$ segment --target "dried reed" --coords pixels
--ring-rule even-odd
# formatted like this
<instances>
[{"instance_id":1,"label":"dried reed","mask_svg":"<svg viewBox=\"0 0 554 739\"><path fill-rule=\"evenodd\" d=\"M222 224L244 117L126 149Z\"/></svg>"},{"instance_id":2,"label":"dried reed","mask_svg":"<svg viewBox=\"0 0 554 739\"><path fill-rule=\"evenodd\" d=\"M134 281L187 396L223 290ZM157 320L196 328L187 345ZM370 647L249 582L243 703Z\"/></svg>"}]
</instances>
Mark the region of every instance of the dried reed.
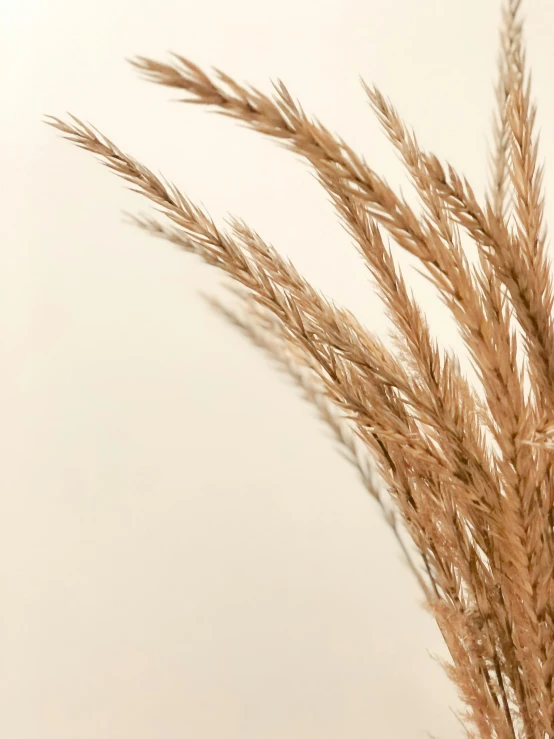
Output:
<instances>
[{"instance_id":1,"label":"dried reed","mask_svg":"<svg viewBox=\"0 0 554 739\"><path fill-rule=\"evenodd\" d=\"M547 256L542 185L534 126L535 112L525 58L519 0L505 0L501 30L490 188L481 202L455 168L422 149L391 103L376 88L364 85L371 106L406 167L423 205L420 216L358 154L303 110L280 81L269 95L241 84L216 68L210 75L180 55L165 63L138 56L131 64L148 79L183 92L183 101L205 105L274 139L308 160L370 271L394 327L397 354L390 351L348 312L323 297L276 251L242 221L232 218L225 231L173 186L132 158L92 127L76 119L47 121L74 143L92 153L156 206L162 217L134 216L133 223L218 267L239 284L234 292L241 308L231 309L210 298L210 304L293 376L359 470L365 487L382 507L441 630L452 659L447 669L465 701L467 734L485 739L554 739L554 433L554 336L552 275ZM465 380L455 357L439 348L382 235L387 231L395 246L415 256L456 320L477 372L481 394ZM467 233L478 247L478 263L471 267L461 245L461 233ZM407 531L421 562L405 544L399 530ZM394 503L394 511L384 503L383 485Z\"/></svg>"}]
</instances>

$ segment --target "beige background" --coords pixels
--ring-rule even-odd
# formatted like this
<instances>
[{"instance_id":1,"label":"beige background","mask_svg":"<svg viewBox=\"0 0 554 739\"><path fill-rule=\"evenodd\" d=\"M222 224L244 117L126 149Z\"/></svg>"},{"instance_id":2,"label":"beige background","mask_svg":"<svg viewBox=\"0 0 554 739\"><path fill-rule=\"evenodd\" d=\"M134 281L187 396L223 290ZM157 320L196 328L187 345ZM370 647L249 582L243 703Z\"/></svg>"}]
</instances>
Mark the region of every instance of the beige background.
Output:
<instances>
[{"instance_id":1,"label":"beige background","mask_svg":"<svg viewBox=\"0 0 554 739\"><path fill-rule=\"evenodd\" d=\"M489 127L499 11L497 0L281 0L277 3L248 0L95 0L0 0L2 82L0 128L2 239L0 272L2 311L2 508L0 518L0 735L9 739L328 739L460 737L455 693L428 652L444 654L437 628L418 606L418 595L383 520L309 408L261 355L205 308L197 289L218 292L218 275L195 260L122 224L121 209L139 210L144 204L90 157L64 142L40 122L41 114L72 112L94 123L127 151L175 181L218 218L229 212L243 216L320 287L355 311L381 335L387 327L361 262L307 168L273 143L205 111L166 102L173 94L139 80L123 59L137 53L162 57L170 49L269 89L269 80L280 76L307 108L348 139L391 183L408 188L395 157L369 112L358 77L379 84L418 131L423 144L462 167L480 192L486 177L485 145ZM550 0L527 0L528 30L545 156L554 162L552 86L554 6ZM456 347L449 318L424 283L413 278L438 335ZM546 174L546 187L553 192L553 165Z\"/></svg>"}]
</instances>

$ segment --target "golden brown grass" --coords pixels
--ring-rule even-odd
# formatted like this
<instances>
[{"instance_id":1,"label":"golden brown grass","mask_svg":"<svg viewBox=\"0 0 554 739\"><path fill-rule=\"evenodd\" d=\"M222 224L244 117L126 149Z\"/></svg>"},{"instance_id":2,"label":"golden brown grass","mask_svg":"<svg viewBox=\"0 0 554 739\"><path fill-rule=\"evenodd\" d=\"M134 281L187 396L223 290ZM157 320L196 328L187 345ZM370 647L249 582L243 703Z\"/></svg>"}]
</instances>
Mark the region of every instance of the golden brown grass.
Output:
<instances>
[{"instance_id":1,"label":"golden brown grass","mask_svg":"<svg viewBox=\"0 0 554 739\"><path fill-rule=\"evenodd\" d=\"M179 55L167 63L139 57L131 64L151 81L182 91L184 101L205 105L274 139L308 161L362 255L393 324L396 352L392 352L349 313L323 297L270 245L239 219L231 219L224 230L184 195L79 119L48 121L67 138L96 156L156 206L160 216L134 216L133 223L218 267L236 282L236 310L211 299L211 305L262 349L295 379L359 470L365 487L383 508L448 646L452 661L447 668L467 707L466 726L470 735L493 739L554 737L554 443L554 337L552 275L547 256L542 185L534 126L535 112L525 60L519 0L506 0L503 7L490 187L481 201L454 167L421 149L415 136L380 90L364 85L371 106L404 163L424 207L419 215L358 154L302 109L280 81L270 95L241 84L218 69L209 74ZM480 388L471 387L455 358L437 344L393 257L393 249L401 248L415 256L456 321L476 369ZM478 262L471 266L460 243L464 232L478 245ZM394 503L394 513L385 503L376 469ZM411 537L413 550L404 544L401 529ZM392 248L384 242L384 231L392 238Z\"/></svg>"}]
</instances>

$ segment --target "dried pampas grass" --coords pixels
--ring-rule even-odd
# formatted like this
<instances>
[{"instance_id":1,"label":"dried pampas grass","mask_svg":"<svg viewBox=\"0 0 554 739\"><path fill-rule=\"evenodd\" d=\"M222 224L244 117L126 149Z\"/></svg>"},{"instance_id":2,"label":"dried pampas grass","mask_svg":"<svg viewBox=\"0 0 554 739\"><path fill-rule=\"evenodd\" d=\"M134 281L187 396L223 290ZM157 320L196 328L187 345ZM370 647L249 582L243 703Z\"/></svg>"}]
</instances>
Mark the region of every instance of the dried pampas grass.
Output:
<instances>
[{"instance_id":1,"label":"dried pampas grass","mask_svg":"<svg viewBox=\"0 0 554 739\"><path fill-rule=\"evenodd\" d=\"M506 0L503 10L490 185L482 200L454 167L421 148L414 134L379 89L363 84L368 100L415 186L423 207L420 215L344 142L303 110L280 81L269 95L242 84L218 69L208 73L179 55L164 63L141 57L131 61L136 70L153 82L181 91L183 101L204 105L274 139L308 161L369 268L394 327L395 351L391 351L348 312L321 296L270 244L238 218L221 229L203 210L92 127L75 118L47 120L68 139L93 154L155 205L159 215L132 216L134 225L201 257L234 280L235 309L209 298L211 305L290 374L323 418L359 472L366 488L382 507L452 655L447 669L465 701L467 733L486 739L541 739L554 736L554 340L552 273L547 256L542 170L538 163L535 111L523 43L519 0ZM462 374L457 358L437 344L393 257L396 248L413 254L454 317L477 371L479 388L473 387ZM471 265L462 248L462 235L478 246L478 263Z\"/></svg>"}]
</instances>

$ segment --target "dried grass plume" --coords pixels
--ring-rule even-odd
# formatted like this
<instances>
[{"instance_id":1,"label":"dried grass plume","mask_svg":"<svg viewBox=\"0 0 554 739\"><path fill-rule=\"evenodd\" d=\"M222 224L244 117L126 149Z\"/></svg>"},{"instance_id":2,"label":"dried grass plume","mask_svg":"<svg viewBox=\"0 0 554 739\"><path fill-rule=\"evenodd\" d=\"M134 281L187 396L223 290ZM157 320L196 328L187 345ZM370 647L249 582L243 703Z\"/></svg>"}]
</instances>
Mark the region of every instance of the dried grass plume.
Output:
<instances>
[{"instance_id":1,"label":"dried grass plume","mask_svg":"<svg viewBox=\"0 0 554 739\"><path fill-rule=\"evenodd\" d=\"M220 269L233 283L234 308L209 298L214 309L265 352L294 379L360 473L363 484L381 506L440 629L452 658L447 668L465 703L467 735L490 739L554 739L554 334L552 273L547 252L543 185L535 123L536 114L524 49L520 0L506 0L503 5L488 192L480 198L457 168L421 148L416 137L389 100L376 87L363 83L368 102L401 158L422 202L419 214L366 161L301 107L281 81L268 94L243 84L218 69L207 72L178 54L164 62L138 56L130 63L146 79L178 91L183 102L206 106L269 137L306 160L329 197L371 274L394 328L394 352L378 339L349 312L315 290L277 250L237 217L220 227L174 185L160 178L91 126L73 117L47 119L64 137L93 154L154 206L152 213L131 217L135 225ZM475 367L479 385L475 388L463 375L456 357L439 347L394 258L399 249L413 255L453 316ZM478 246L478 262L471 265L462 247L463 234Z\"/></svg>"}]
</instances>

